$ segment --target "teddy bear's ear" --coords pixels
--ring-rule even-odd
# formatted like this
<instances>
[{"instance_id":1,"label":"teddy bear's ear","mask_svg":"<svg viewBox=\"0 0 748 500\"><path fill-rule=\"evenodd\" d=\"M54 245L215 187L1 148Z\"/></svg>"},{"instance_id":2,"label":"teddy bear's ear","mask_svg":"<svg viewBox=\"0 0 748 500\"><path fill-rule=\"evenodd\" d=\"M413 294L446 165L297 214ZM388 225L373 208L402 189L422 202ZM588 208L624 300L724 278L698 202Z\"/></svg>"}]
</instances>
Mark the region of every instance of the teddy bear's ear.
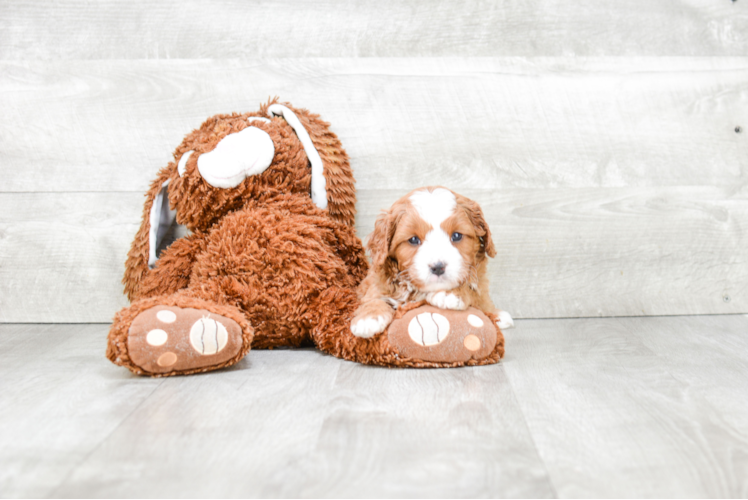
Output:
<instances>
[{"instance_id":1,"label":"teddy bear's ear","mask_svg":"<svg viewBox=\"0 0 748 500\"><path fill-rule=\"evenodd\" d=\"M350 226L355 224L356 208L355 182L347 155L338 138L330 129L330 125L305 109L296 109L287 104L272 103L266 109L268 115L282 116L295 131L303 146L311 164L312 174L311 196L314 202L320 208L327 209L331 217Z\"/></svg>"},{"instance_id":2,"label":"teddy bear's ear","mask_svg":"<svg viewBox=\"0 0 748 500\"><path fill-rule=\"evenodd\" d=\"M125 292L131 301L137 297L139 286L148 270L154 266L157 259L157 252L159 245L174 221L176 212L170 209L168 195L169 177L175 165L171 164L160 171L158 176L152 183L146 195L146 200L143 211L141 225L131 246L126 263L125 274L122 281L125 286Z\"/></svg>"}]
</instances>

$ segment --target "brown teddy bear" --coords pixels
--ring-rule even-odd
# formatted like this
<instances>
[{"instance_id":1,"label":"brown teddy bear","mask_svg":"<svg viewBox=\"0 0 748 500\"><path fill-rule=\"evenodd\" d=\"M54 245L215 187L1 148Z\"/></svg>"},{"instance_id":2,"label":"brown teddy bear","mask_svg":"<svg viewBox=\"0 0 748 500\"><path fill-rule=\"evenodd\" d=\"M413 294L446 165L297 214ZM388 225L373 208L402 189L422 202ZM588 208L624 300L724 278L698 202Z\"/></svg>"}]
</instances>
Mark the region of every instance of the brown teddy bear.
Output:
<instances>
[{"instance_id":1,"label":"brown teddy bear","mask_svg":"<svg viewBox=\"0 0 748 500\"><path fill-rule=\"evenodd\" d=\"M148 191L141 226L129 251L123 283L131 304L116 314L108 336L107 358L139 375L164 376L208 371L232 365L246 355L250 348L314 345L325 352L347 360L388 366L439 367L496 363L503 354L503 339L494 315L473 309L447 312L418 302L401 307L387 331L370 339L358 338L350 332L351 320L359 301L355 291L369 269L363 248L355 233L355 185L348 159L337 137L319 116L274 99L259 108L259 112L213 116L185 138L174 153L174 161L161 170ZM174 236L175 221L190 232L165 247Z\"/></svg>"}]
</instances>

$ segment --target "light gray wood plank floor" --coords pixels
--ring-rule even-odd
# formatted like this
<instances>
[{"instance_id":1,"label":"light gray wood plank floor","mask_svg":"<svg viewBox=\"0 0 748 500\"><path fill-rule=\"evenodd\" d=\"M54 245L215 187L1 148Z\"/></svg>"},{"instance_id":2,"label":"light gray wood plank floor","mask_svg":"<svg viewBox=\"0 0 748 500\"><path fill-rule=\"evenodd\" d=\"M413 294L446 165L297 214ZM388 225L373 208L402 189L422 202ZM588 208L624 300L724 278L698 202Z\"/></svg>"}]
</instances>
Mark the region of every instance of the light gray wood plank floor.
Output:
<instances>
[{"instance_id":1,"label":"light gray wood plank floor","mask_svg":"<svg viewBox=\"0 0 748 500\"><path fill-rule=\"evenodd\" d=\"M526 320L507 333L508 355L500 365L452 370L393 370L356 365L310 350L253 351L232 369L196 376L162 379L139 378L103 359L107 325L0 325L0 495L4 497L46 497L149 496L160 497L235 496L534 497L626 497L631 496L748 497L748 315L723 316Z\"/></svg>"}]
</instances>

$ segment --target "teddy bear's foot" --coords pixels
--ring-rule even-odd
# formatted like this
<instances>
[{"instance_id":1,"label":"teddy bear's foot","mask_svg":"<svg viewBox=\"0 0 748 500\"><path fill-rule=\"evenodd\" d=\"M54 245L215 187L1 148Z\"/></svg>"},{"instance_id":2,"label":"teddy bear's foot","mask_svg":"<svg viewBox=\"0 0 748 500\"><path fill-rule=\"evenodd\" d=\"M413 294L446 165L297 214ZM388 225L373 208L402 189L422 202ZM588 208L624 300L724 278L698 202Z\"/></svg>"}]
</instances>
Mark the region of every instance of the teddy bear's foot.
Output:
<instances>
[{"instance_id":1,"label":"teddy bear's foot","mask_svg":"<svg viewBox=\"0 0 748 500\"><path fill-rule=\"evenodd\" d=\"M386 334L391 347L403 357L438 363L465 363L472 360L479 361L488 357L496 350L500 335L493 321L481 311L472 307L464 311L440 309L430 305L424 305L408 311L390 324Z\"/></svg>"},{"instance_id":2,"label":"teddy bear's foot","mask_svg":"<svg viewBox=\"0 0 748 500\"><path fill-rule=\"evenodd\" d=\"M243 346L241 326L231 319L204 309L185 308L159 305L145 310L135 317L130 327L127 341L130 360L147 372L159 374L174 372L201 371L219 367L238 355Z\"/></svg>"},{"instance_id":3,"label":"teddy bear's foot","mask_svg":"<svg viewBox=\"0 0 748 500\"><path fill-rule=\"evenodd\" d=\"M396 367L430 368L484 365L498 363L504 355L504 337L496 323L496 314L482 312L472 307L465 310L445 310L429 305L424 301L405 304L396 310L394 318L385 331L368 338L362 338L353 334L351 330L351 320L359 305L355 290L331 287L320 294L321 305L314 310L319 313L318 322L312 332L313 340L321 350L341 358L366 364Z\"/></svg>"}]
</instances>

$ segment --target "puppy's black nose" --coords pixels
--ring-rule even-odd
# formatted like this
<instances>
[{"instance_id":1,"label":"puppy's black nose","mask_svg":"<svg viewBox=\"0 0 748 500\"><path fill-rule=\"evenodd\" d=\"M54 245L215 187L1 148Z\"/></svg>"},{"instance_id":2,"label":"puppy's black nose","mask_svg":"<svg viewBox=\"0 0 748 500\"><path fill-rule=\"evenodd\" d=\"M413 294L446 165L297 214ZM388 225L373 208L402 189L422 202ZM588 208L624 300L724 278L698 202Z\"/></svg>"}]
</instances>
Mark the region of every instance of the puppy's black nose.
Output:
<instances>
[{"instance_id":1,"label":"puppy's black nose","mask_svg":"<svg viewBox=\"0 0 748 500\"><path fill-rule=\"evenodd\" d=\"M444 274L446 265L442 262L437 262L437 263L429 265L429 269L430 268L432 273L438 276L440 276Z\"/></svg>"}]
</instances>

